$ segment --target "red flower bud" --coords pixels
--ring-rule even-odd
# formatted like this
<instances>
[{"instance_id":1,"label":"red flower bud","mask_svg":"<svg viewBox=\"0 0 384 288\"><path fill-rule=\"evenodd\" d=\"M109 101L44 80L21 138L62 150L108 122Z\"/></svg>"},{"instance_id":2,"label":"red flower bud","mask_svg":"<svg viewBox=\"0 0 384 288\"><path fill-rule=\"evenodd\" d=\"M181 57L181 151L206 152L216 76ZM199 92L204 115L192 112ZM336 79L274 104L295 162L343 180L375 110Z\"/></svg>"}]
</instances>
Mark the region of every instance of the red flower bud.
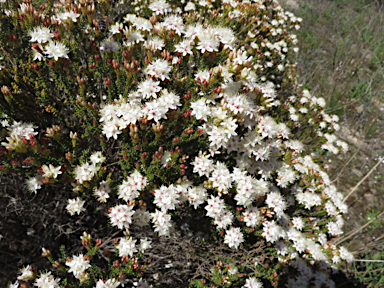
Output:
<instances>
[{"instance_id":1,"label":"red flower bud","mask_svg":"<svg viewBox=\"0 0 384 288\"><path fill-rule=\"evenodd\" d=\"M59 35L57 30L55 31L53 31L54 37L55 40L59 40L60 39L60 35Z\"/></svg>"}]
</instances>

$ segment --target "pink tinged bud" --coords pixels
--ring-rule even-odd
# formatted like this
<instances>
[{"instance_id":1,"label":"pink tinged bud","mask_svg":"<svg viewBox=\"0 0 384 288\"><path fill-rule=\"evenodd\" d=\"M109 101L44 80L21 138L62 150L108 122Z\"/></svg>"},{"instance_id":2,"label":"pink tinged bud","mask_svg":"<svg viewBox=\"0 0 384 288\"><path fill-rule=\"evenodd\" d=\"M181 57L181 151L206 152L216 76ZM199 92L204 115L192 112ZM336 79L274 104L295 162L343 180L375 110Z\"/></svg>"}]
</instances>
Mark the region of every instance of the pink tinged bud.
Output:
<instances>
[{"instance_id":1,"label":"pink tinged bud","mask_svg":"<svg viewBox=\"0 0 384 288\"><path fill-rule=\"evenodd\" d=\"M54 61L50 60L49 63L50 66L53 67L54 67L55 63Z\"/></svg>"},{"instance_id":2,"label":"pink tinged bud","mask_svg":"<svg viewBox=\"0 0 384 288\"><path fill-rule=\"evenodd\" d=\"M31 66L34 70L38 70L38 65L36 63L32 63Z\"/></svg>"},{"instance_id":3,"label":"pink tinged bud","mask_svg":"<svg viewBox=\"0 0 384 288\"><path fill-rule=\"evenodd\" d=\"M90 69L93 69L96 65L96 63L93 63L90 67Z\"/></svg>"},{"instance_id":4,"label":"pink tinged bud","mask_svg":"<svg viewBox=\"0 0 384 288\"><path fill-rule=\"evenodd\" d=\"M60 39L60 35L59 35L57 30L53 32L54 36L55 41L56 40L59 40Z\"/></svg>"}]
</instances>

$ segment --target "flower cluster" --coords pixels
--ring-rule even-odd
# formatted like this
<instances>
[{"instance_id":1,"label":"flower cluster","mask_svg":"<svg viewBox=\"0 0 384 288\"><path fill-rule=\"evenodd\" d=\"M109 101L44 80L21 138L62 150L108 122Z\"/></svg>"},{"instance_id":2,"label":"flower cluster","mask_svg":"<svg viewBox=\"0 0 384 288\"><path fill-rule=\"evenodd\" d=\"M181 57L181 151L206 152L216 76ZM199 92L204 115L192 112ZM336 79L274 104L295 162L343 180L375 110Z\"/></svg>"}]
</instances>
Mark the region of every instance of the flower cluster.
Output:
<instances>
[{"instance_id":1,"label":"flower cluster","mask_svg":"<svg viewBox=\"0 0 384 288\"><path fill-rule=\"evenodd\" d=\"M230 272L232 281L240 281L243 287L258 287L273 278L270 271L252 269L257 261L239 252L260 244L259 258L262 266L287 264L293 276L288 279L288 287L302 287L315 281L332 287L327 268L339 268L341 259L350 262L353 258L345 248L329 244L329 239L342 233L343 215L348 211L342 196L331 182L322 165L321 153L346 151L348 146L333 133L339 129L338 117L324 113L325 101L296 86L295 64L291 61L291 54L297 52L297 40L292 30L298 29L301 19L283 10L275 0L242 1L238 0L208 1L130 1L128 10L105 30L91 16L99 10L105 12L118 11L109 1L68 1L54 4L49 19L30 4L20 5L20 15L29 21L33 55L28 58L35 79L29 85L37 89L37 101L63 128L47 128L48 139L40 137L45 124L36 125L17 122L8 126L7 142L2 142L10 158L32 150L34 157L25 161L38 167L24 166L28 189L35 193L44 186L59 182L76 198L68 200L66 209L71 216L89 212L84 207L107 211L111 226L125 231L125 237L114 239L115 257L114 268L125 267L143 267L136 258L152 246L146 237L136 244L135 229L151 225L159 236L172 236L182 229L181 222L204 216L216 229L199 230L203 225L193 232L207 234L209 239L218 239L236 252L231 260L243 263L245 273ZM97 287L117 287L124 282L114 274L107 279L90 279L91 261L101 242L92 248L90 236L81 240L90 253L67 258L65 265L53 264L70 273L80 282L91 281ZM37 287L59 287L60 280L47 273L31 279L28 271L23 271L20 281L34 280ZM303 130L314 138L311 148L303 144ZM20 94L15 88L2 87L3 95ZM55 98L50 103L47 88ZM276 287L279 283L276 278L271 284Z\"/></svg>"}]
</instances>

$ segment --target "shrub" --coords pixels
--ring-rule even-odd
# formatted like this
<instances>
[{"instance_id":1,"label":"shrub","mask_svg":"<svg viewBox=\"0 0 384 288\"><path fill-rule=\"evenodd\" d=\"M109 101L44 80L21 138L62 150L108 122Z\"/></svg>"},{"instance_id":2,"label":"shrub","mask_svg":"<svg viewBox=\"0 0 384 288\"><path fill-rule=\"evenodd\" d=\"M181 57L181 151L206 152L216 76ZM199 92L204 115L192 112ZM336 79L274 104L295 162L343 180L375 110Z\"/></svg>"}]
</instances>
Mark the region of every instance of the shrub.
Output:
<instances>
[{"instance_id":1,"label":"shrub","mask_svg":"<svg viewBox=\"0 0 384 288\"><path fill-rule=\"evenodd\" d=\"M73 226L82 228L81 244L69 251L61 247L61 255L43 248L43 254L54 266L52 271L35 273L30 265L25 267L12 287L32 285L40 287L118 287L125 284L129 286L177 286L206 287L317 286L334 287L327 270L339 268L343 260L352 261L352 255L344 248L329 244L329 239L342 233L343 220L341 214L348 210L326 173L327 165L324 155L348 149L333 133L339 129L338 118L324 112L325 100L311 95L296 84L294 55L297 51L294 30L299 29L300 19L282 9L276 1L148 1L64 0L44 3L2 3L1 26L2 55L0 108L2 113L1 144L1 175L24 177L27 189L38 197L59 191L61 200L56 212ZM93 227L103 227L92 234ZM38 201L51 201L49 196Z\"/></svg>"}]
</instances>

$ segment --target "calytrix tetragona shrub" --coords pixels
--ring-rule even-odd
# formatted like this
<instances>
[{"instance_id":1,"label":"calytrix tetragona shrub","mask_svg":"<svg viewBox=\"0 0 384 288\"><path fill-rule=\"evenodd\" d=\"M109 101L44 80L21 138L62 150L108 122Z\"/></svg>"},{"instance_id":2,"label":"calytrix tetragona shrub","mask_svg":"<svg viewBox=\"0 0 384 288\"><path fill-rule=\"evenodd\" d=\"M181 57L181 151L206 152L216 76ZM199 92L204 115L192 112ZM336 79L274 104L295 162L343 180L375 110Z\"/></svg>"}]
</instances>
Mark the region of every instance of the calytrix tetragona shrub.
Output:
<instances>
[{"instance_id":1,"label":"calytrix tetragona shrub","mask_svg":"<svg viewBox=\"0 0 384 288\"><path fill-rule=\"evenodd\" d=\"M106 207L110 227L121 236L94 240L86 231L80 239L87 252L64 256L56 261L44 247L44 254L56 268L50 272L35 273L30 267L24 268L13 287L26 283L41 287L119 287L124 284L148 287L147 281L160 286L162 279L154 274L146 279L145 268L156 267L148 253L155 241L179 239L179 247L186 241L219 247L216 254L204 248L191 259L204 259L189 264L190 285L198 287L259 287L263 286L334 287L327 270L337 268L342 260L351 261L353 256L345 249L332 245L328 240L342 233L343 220L341 216L347 208L326 172L327 165L321 156L327 152L337 153L348 147L333 134L339 129L337 116L324 113L325 101L301 90L297 83L293 54L297 52L295 31L302 21L280 7L277 1L264 0L252 1L153 1L63 0L35 5L32 0L19 3L1 3L1 94L0 105L2 112L1 173L18 173L26 176L26 188L37 195L43 190L59 186L66 198L65 209L73 218ZM107 243L110 249L100 249ZM165 266L171 270L172 262Z\"/></svg>"}]
</instances>

